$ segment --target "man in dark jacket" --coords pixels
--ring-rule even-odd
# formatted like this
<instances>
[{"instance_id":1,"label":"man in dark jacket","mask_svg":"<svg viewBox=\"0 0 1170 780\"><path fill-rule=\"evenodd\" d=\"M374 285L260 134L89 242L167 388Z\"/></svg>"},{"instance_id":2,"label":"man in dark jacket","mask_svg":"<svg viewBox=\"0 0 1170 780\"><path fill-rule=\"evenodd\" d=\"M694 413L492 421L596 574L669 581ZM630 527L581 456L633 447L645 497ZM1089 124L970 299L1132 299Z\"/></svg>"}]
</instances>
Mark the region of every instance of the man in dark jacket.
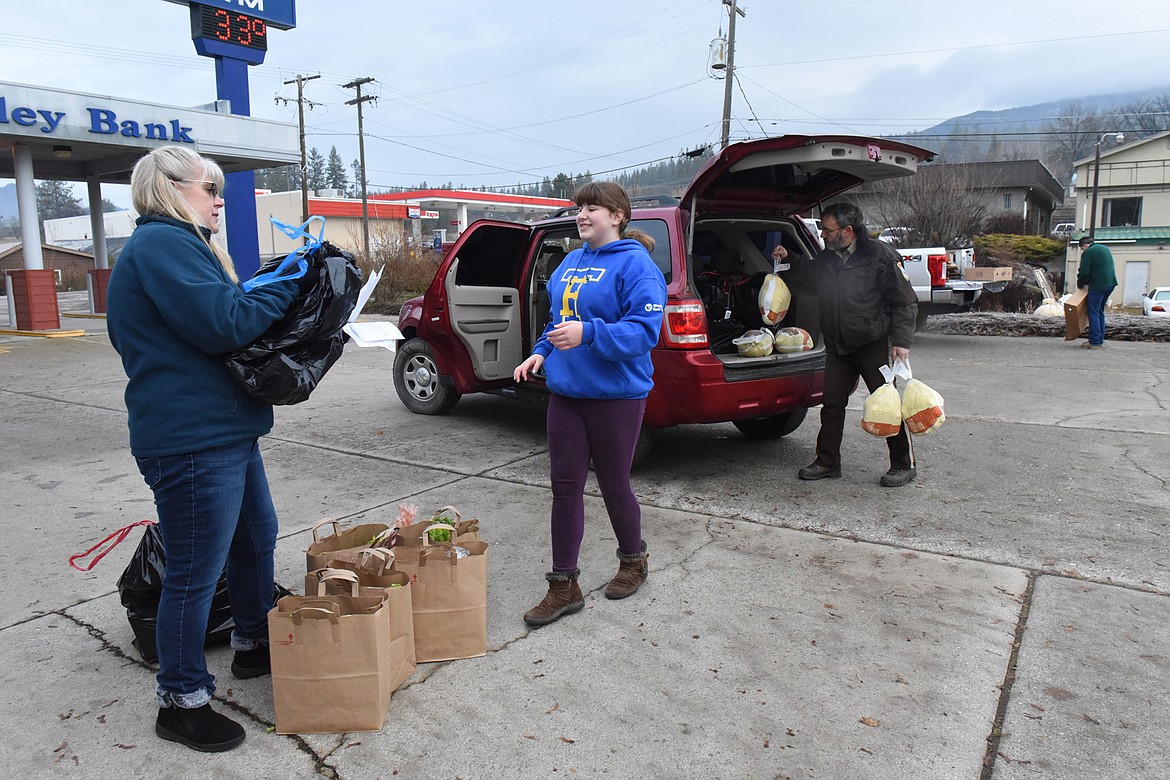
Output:
<instances>
[{"instance_id":1,"label":"man in dark jacket","mask_svg":"<svg viewBox=\"0 0 1170 780\"><path fill-rule=\"evenodd\" d=\"M795 286L819 297L820 325L826 353L825 385L815 461L798 472L799 479L812 480L841 477L840 451L847 401L859 376L872 393L885 382L879 367L890 364L892 356L907 359L913 339L917 305L915 291L901 268L901 256L888 244L870 239L860 210L846 202L827 206L821 214L824 251L794 277ZM916 477L911 437L903 424L896 436L887 438L891 467L879 480L884 487L900 487ZM788 255L784 247L777 247L772 256L779 261Z\"/></svg>"}]
</instances>

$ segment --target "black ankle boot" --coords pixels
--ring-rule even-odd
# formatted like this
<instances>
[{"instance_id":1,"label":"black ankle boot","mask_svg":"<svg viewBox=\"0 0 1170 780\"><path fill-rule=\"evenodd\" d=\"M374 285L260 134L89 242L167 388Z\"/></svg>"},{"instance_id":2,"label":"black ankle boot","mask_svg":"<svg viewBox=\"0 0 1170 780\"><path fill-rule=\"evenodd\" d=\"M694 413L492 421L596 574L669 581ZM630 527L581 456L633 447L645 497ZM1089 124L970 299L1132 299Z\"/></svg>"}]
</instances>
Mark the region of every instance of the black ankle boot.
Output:
<instances>
[{"instance_id":1,"label":"black ankle boot","mask_svg":"<svg viewBox=\"0 0 1170 780\"><path fill-rule=\"evenodd\" d=\"M269 647L267 643L261 643L255 649L244 651L236 651L231 668L233 675L238 679L249 679L271 674L271 667Z\"/></svg>"},{"instance_id":2,"label":"black ankle boot","mask_svg":"<svg viewBox=\"0 0 1170 780\"><path fill-rule=\"evenodd\" d=\"M197 708L185 709L174 706L159 709L156 725L156 734L163 739L180 743L192 749L204 752L220 752L230 750L244 741L245 735L243 727L229 718L214 711L209 703Z\"/></svg>"}]
</instances>

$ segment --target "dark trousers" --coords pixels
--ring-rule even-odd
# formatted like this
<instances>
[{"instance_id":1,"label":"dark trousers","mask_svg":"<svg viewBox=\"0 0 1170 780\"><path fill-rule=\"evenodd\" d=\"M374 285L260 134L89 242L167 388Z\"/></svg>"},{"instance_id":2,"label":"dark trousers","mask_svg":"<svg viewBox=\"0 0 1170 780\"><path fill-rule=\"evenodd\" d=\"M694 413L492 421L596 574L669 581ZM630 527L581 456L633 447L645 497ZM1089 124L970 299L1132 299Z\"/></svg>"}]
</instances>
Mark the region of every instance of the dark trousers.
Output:
<instances>
[{"instance_id":1,"label":"dark trousers","mask_svg":"<svg viewBox=\"0 0 1170 780\"><path fill-rule=\"evenodd\" d=\"M584 533L584 488L591 458L595 474L620 551L631 556L639 553L642 545L640 506L630 484L631 464L647 399L580 399L551 394L548 408L547 425L552 493L551 529L554 572L571 572L577 568L579 552Z\"/></svg>"},{"instance_id":2,"label":"dark trousers","mask_svg":"<svg viewBox=\"0 0 1170 780\"><path fill-rule=\"evenodd\" d=\"M826 368L820 431L817 438L816 461L829 468L839 468L841 464L840 452L848 400L856 381L860 376L871 393L885 383L879 367L889 364L889 345L887 339L881 339L844 355L826 353ZM909 433L903 424L897 435L886 439L889 448L891 469L908 470L914 465L913 448Z\"/></svg>"}]
</instances>

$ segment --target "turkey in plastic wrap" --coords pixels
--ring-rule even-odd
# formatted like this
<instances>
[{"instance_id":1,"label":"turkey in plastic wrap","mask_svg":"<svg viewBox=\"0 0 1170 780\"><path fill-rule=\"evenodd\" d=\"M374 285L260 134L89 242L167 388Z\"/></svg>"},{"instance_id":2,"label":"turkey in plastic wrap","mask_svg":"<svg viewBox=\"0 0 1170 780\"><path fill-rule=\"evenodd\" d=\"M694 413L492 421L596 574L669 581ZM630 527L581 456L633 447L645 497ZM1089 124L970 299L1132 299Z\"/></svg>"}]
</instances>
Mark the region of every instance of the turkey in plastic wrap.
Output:
<instances>
[{"instance_id":1,"label":"turkey in plastic wrap","mask_svg":"<svg viewBox=\"0 0 1170 780\"><path fill-rule=\"evenodd\" d=\"M790 307L792 297L789 288L783 280L775 274L766 274L763 279L758 297L760 314L764 325L774 325L782 321Z\"/></svg>"},{"instance_id":2,"label":"turkey in plastic wrap","mask_svg":"<svg viewBox=\"0 0 1170 780\"><path fill-rule=\"evenodd\" d=\"M815 344L811 335L805 329L797 327L780 328L775 334L774 341L776 350L783 353L790 353L813 350Z\"/></svg>"},{"instance_id":3,"label":"turkey in plastic wrap","mask_svg":"<svg viewBox=\"0 0 1170 780\"><path fill-rule=\"evenodd\" d=\"M866 399L861 425L864 430L873 435L885 438L897 435L902 425L902 402L894 383L895 374L889 366L881 366L881 370L887 381Z\"/></svg>"},{"instance_id":4,"label":"turkey in plastic wrap","mask_svg":"<svg viewBox=\"0 0 1170 780\"><path fill-rule=\"evenodd\" d=\"M226 359L227 368L244 386L249 395L276 405L294 404L306 400L329 369L341 355L347 337L342 331L356 305L363 281L362 273L352 255L325 241L316 246L304 248L301 252L308 263L307 274L316 274L318 279L310 289L299 294L286 315L250 345L230 354ZM273 262L261 268L258 277L272 270L277 265Z\"/></svg>"},{"instance_id":5,"label":"turkey in plastic wrap","mask_svg":"<svg viewBox=\"0 0 1170 780\"><path fill-rule=\"evenodd\" d=\"M773 352L774 341L772 333L766 330L749 330L731 342L736 345L739 356L750 357L764 357L769 355Z\"/></svg>"},{"instance_id":6,"label":"turkey in plastic wrap","mask_svg":"<svg viewBox=\"0 0 1170 780\"><path fill-rule=\"evenodd\" d=\"M902 404L902 416L908 430L914 435L925 435L938 429L945 421L942 396L924 383L916 379L911 379L904 389Z\"/></svg>"}]
</instances>

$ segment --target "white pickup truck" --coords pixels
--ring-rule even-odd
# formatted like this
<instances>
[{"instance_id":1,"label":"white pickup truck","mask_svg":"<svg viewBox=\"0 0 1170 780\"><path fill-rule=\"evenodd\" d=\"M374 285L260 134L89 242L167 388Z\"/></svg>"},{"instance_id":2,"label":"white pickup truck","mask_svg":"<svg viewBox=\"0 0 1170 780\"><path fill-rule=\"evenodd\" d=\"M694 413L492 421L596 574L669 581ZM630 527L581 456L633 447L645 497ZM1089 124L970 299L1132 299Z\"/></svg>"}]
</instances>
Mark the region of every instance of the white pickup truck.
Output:
<instances>
[{"instance_id":1,"label":"white pickup truck","mask_svg":"<svg viewBox=\"0 0 1170 780\"><path fill-rule=\"evenodd\" d=\"M988 283L966 279L968 272L976 267L973 248L950 250L940 247L926 248L897 248L898 253L903 257L903 266L917 294L918 304L917 326L922 327L928 315L967 311L984 290L985 286L1002 288L1006 282L998 280Z\"/></svg>"}]
</instances>

